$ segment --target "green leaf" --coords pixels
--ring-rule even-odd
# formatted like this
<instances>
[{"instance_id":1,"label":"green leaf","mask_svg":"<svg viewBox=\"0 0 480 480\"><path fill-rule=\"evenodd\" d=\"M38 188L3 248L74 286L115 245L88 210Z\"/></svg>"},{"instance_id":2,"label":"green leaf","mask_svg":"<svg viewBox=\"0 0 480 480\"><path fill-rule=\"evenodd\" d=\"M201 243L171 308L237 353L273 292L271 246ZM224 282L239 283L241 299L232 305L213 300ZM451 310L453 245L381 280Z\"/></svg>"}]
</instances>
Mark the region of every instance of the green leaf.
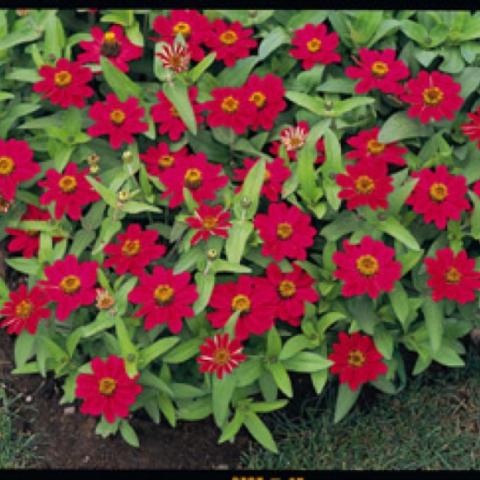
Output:
<instances>
[{"instance_id":1,"label":"green leaf","mask_svg":"<svg viewBox=\"0 0 480 480\"><path fill-rule=\"evenodd\" d=\"M176 109L181 119L190 132L195 136L197 133L197 124L194 112L189 98L187 85L177 82L172 83L166 82L163 87L163 92Z\"/></svg>"},{"instance_id":2,"label":"green leaf","mask_svg":"<svg viewBox=\"0 0 480 480\"><path fill-rule=\"evenodd\" d=\"M197 290L199 295L196 301L193 306L194 313L197 314L204 310L208 304L215 285L215 277L214 273L205 274L201 272L197 272L195 278L197 286Z\"/></svg>"},{"instance_id":3,"label":"green leaf","mask_svg":"<svg viewBox=\"0 0 480 480\"><path fill-rule=\"evenodd\" d=\"M137 366L138 358L138 353L136 348L131 339L127 329L124 322L120 316L116 316L115 319L115 326L116 332L120 347L121 352L125 362L127 374L131 377L137 374L138 370Z\"/></svg>"},{"instance_id":4,"label":"green leaf","mask_svg":"<svg viewBox=\"0 0 480 480\"><path fill-rule=\"evenodd\" d=\"M429 37L428 33L426 29L422 24L406 19L402 21L400 27L403 33L408 37L412 39L416 42L421 45L427 45L427 41Z\"/></svg>"},{"instance_id":5,"label":"green leaf","mask_svg":"<svg viewBox=\"0 0 480 480\"><path fill-rule=\"evenodd\" d=\"M283 365L290 371L310 373L321 370L326 369L331 366L333 362L316 353L303 351L288 359L283 361Z\"/></svg>"},{"instance_id":6,"label":"green leaf","mask_svg":"<svg viewBox=\"0 0 480 480\"><path fill-rule=\"evenodd\" d=\"M252 412L249 412L244 420L244 424L247 429L254 438L265 448L270 451L274 453L278 453L278 449L274 440L269 430L268 429L259 417L259 416Z\"/></svg>"},{"instance_id":7,"label":"green leaf","mask_svg":"<svg viewBox=\"0 0 480 480\"><path fill-rule=\"evenodd\" d=\"M189 75L189 79L192 83L196 83L201 76L211 65L215 60L216 56L216 52L211 52L201 60L195 67L190 70Z\"/></svg>"},{"instance_id":8,"label":"green leaf","mask_svg":"<svg viewBox=\"0 0 480 480\"><path fill-rule=\"evenodd\" d=\"M20 29L12 32L4 36L0 40L0 50L5 50L10 49L15 46L20 44L25 43L31 42L38 39L42 35L42 31L35 28L31 28L29 25Z\"/></svg>"},{"instance_id":9,"label":"green leaf","mask_svg":"<svg viewBox=\"0 0 480 480\"><path fill-rule=\"evenodd\" d=\"M191 358L199 354L199 346L203 343L202 339L196 338L192 338L181 343L172 350L171 350L163 357L163 361L167 363L176 364L182 363Z\"/></svg>"},{"instance_id":10,"label":"green leaf","mask_svg":"<svg viewBox=\"0 0 480 480\"><path fill-rule=\"evenodd\" d=\"M410 249L415 251L419 251L420 247L417 241L413 235L397 220L393 217L388 217L384 222L378 222L378 228L382 231L390 235L398 240L405 245Z\"/></svg>"},{"instance_id":11,"label":"green leaf","mask_svg":"<svg viewBox=\"0 0 480 480\"><path fill-rule=\"evenodd\" d=\"M375 103L375 99L371 97L365 97L361 96L363 97L351 98L346 100L336 101L332 110L333 116L341 116L355 109Z\"/></svg>"},{"instance_id":12,"label":"green leaf","mask_svg":"<svg viewBox=\"0 0 480 480\"><path fill-rule=\"evenodd\" d=\"M216 425L220 427L225 423L229 412L229 405L236 385L234 376L226 374L221 380L215 375L212 376L212 408Z\"/></svg>"},{"instance_id":13,"label":"green leaf","mask_svg":"<svg viewBox=\"0 0 480 480\"><path fill-rule=\"evenodd\" d=\"M55 15L51 15L48 19L45 28L44 53L47 56L51 55L57 59L62 56L62 51L65 44L65 35L62 23L60 19Z\"/></svg>"},{"instance_id":14,"label":"green leaf","mask_svg":"<svg viewBox=\"0 0 480 480\"><path fill-rule=\"evenodd\" d=\"M135 213L152 212L159 213L162 211L158 207L142 202L133 201L129 201L121 206L121 210L125 212L135 214Z\"/></svg>"},{"instance_id":15,"label":"green leaf","mask_svg":"<svg viewBox=\"0 0 480 480\"><path fill-rule=\"evenodd\" d=\"M378 137L379 142L387 144L408 138L421 137L427 137L432 134L432 130L431 126L421 124L418 120L409 118L406 112L402 111L394 114L386 120L380 130Z\"/></svg>"},{"instance_id":16,"label":"green leaf","mask_svg":"<svg viewBox=\"0 0 480 480\"><path fill-rule=\"evenodd\" d=\"M268 33L266 37L261 41L258 51L258 57L263 60L274 51L283 44L290 44L290 38L286 31L281 27L276 27Z\"/></svg>"},{"instance_id":17,"label":"green leaf","mask_svg":"<svg viewBox=\"0 0 480 480\"><path fill-rule=\"evenodd\" d=\"M173 392L169 385L161 378L154 374L148 370L144 370L141 375L140 379L140 383L143 385L154 388L160 392L162 392L169 396L174 396Z\"/></svg>"},{"instance_id":18,"label":"green leaf","mask_svg":"<svg viewBox=\"0 0 480 480\"><path fill-rule=\"evenodd\" d=\"M260 158L250 169L242 185L240 192L235 196L234 207L235 214L239 218L252 219L257 210L261 191L265 179L266 163L265 158ZM247 207L242 206L242 200L250 203Z\"/></svg>"},{"instance_id":19,"label":"green leaf","mask_svg":"<svg viewBox=\"0 0 480 480\"><path fill-rule=\"evenodd\" d=\"M222 434L217 442L220 444L233 438L238 432L242 426L245 418L245 414L240 410L236 409L233 419L228 423L225 426L222 431Z\"/></svg>"},{"instance_id":20,"label":"green leaf","mask_svg":"<svg viewBox=\"0 0 480 480\"><path fill-rule=\"evenodd\" d=\"M299 335L296 335L288 339L285 343L278 357L280 361L281 360L285 360L290 358L299 352L306 349L310 347L310 340L302 334Z\"/></svg>"},{"instance_id":21,"label":"green leaf","mask_svg":"<svg viewBox=\"0 0 480 480\"><path fill-rule=\"evenodd\" d=\"M74 237L72 245L69 253L78 257L82 254L85 249L95 240L96 236L95 232L91 230L80 229L76 233Z\"/></svg>"},{"instance_id":22,"label":"green leaf","mask_svg":"<svg viewBox=\"0 0 480 480\"><path fill-rule=\"evenodd\" d=\"M120 424L120 432L122 437L127 443L133 447L138 448L139 446L139 440L137 435L135 431L127 421L123 420L122 420Z\"/></svg>"},{"instance_id":23,"label":"green leaf","mask_svg":"<svg viewBox=\"0 0 480 480\"><path fill-rule=\"evenodd\" d=\"M163 338L157 341L140 351L139 356L138 364L140 369L142 369L149 365L153 361L168 351L172 348L179 342L180 338L173 336L171 337Z\"/></svg>"},{"instance_id":24,"label":"green leaf","mask_svg":"<svg viewBox=\"0 0 480 480\"><path fill-rule=\"evenodd\" d=\"M320 116L325 116L326 111L325 107L325 103L322 98L312 96L304 93L292 91L287 91L285 95L286 98L296 104Z\"/></svg>"},{"instance_id":25,"label":"green leaf","mask_svg":"<svg viewBox=\"0 0 480 480\"><path fill-rule=\"evenodd\" d=\"M393 290L388 293L389 298L393 309L402 326L406 326L407 319L410 313L409 309L408 296L401 282L397 282Z\"/></svg>"},{"instance_id":26,"label":"green leaf","mask_svg":"<svg viewBox=\"0 0 480 480\"><path fill-rule=\"evenodd\" d=\"M229 235L225 244L225 249L228 262L233 263L240 263L242 257L246 246L247 241L254 229L252 222L238 221L234 221L232 226L229 231Z\"/></svg>"},{"instance_id":27,"label":"green leaf","mask_svg":"<svg viewBox=\"0 0 480 480\"><path fill-rule=\"evenodd\" d=\"M422 307L425 319L427 331L429 336L431 349L434 354L439 350L442 343L442 340L444 328L444 318L442 306L440 302L434 302L431 298L427 297L424 300Z\"/></svg>"},{"instance_id":28,"label":"green leaf","mask_svg":"<svg viewBox=\"0 0 480 480\"><path fill-rule=\"evenodd\" d=\"M102 73L106 81L121 101L125 101L130 97L141 98L142 94L142 88L134 82L126 75L116 67L106 57L100 56L100 64L102 69Z\"/></svg>"},{"instance_id":29,"label":"green leaf","mask_svg":"<svg viewBox=\"0 0 480 480\"><path fill-rule=\"evenodd\" d=\"M266 354L269 356L277 356L280 352L282 348L282 341L277 329L273 326L269 331L267 335L267 345Z\"/></svg>"},{"instance_id":30,"label":"green leaf","mask_svg":"<svg viewBox=\"0 0 480 480\"><path fill-rule=\"evenodd\" d=\"M277 362L277 363L268 364L267 368L271 373L277 386L287 397L292 398L293 396L293 391L291 381L287 371L285 367L281 363Z\"/></svg>"},{"instance_id":31,"label":"green leaf","mask_svg":"<svg viewBox=\"0 0 480 480\"><path fill-rule=\"evenodd\" d=\"M241 59L236 62L235 66L228 68L224 68L217 78L219 85L233 87L239 87L244 84L250 73L256 65L261 59L257 56L251 56L246 58Z\"/></svg>"},{"instance_id":32,"label":"green leaf","mask_svg":"<svg viewBox=\"0 0 480 480\"><path fill-rule=\"evenodd\" d=\"M393 346L393 338L391 332L387 330L384 326L380 324L381 325L376 325L375 329L374 338L374 342L378 350L385 358L389 360L392 358L394 344Z\"/></svg>"},{"instance_id":33,"label":"green leaf","mask_svg":"<svg viewBox=\"0 0 480 480\"><path fill-rule=\"evenodd\" d=\"M322 23L326 19L328 14L328 10L303 10L293 15L291 15L287 23L287 28L293 31L303 27L308 23L311 23L315 25Z\"/></svg>"},{"instance_id":34,"label":"green leaf","mask_svg":"<svg viewBox=\"0 0 480 480\"><path fill-rule=\"evenodd\" d=\"M269 402L264 401L260 402L256 402L251 404L251 410L257 413L267 413L283 408L289 401L285 399L282 399Z\"/></svg>"},{"instance_id":35,"label":"green leaf","mask_svg":"<svg viewBox=\"0 0 480 480\"><path fill-rule=\"evenodd\" d=\"M457 352L450 347L446 345L441 345L439 348L432 356L434 360L443 365L450 367L461 367L465 366L465 362L463 360L458 354Z\"/></svg>"},{"instance_id":36,"label":"green leaf","mask_svg":"<svg viewBox=\"0 0 480 480\"><path fill-rule=\"evenodd\" d=\"M358 387L355 391L351 390L347 384L340 384L338 390L335 408L334 423L338 423L346 416L353 406L358 398L362 387Z\"/></svg>"},{"instance_id":37,"label":"green leaf","mask_svg":"<svg viewBox=\"0 0 480 480\"><path fill-rule=\"evenodd\" d=\"M36 258L5 258L5 263L13 269L31 276L38 276L41 266Z\"/></svg>"},{"instance_id":38,"label":"green leaf","mask_svg":"<svg viewBox=\"0 0 480 480\"><path fill-rule=\"evenodd\" d=\"M328 378L328 370L321 370L323 371L314 372L310 375L315 392L318 395L322 392L327 382Z\"/></svg>"},{"instance_id":39,"label":"green leaf","mask_svg":"<svg viewBox=\"0 0 480 480\"><path fill-rule=\"evenodd\" d=\"M480 200L478 196L473 192L469 192L469 195L474 205L473 212L471 216L471 232L472 237L476 240L480 240Z\"/></svg>"},{"instance_id":40,"label":"green leaf","mask_svg":"<svg viewBox=\"0 0 480 480\"><path fill-rule=\"evenodd\" d=\"M102 198L108 205L114 208L117 206L117 202L116 193L110 188L97 181L97 180L87 175L86 177L85 177L95 190Z\"/></svg>"},{"instance_id":41,"label":"green leaf","mask_svg":"<svg viewBox=\"0 0 480 480\"><path fill-rule=\"evenodd\" d=\"M35 335L30 335L27 331L23 331L17 338L15 342L14 352L15 364L17 369L24 367L29 358L31 358L34 353L35 341Z\"/></svg>"}]
</instances>

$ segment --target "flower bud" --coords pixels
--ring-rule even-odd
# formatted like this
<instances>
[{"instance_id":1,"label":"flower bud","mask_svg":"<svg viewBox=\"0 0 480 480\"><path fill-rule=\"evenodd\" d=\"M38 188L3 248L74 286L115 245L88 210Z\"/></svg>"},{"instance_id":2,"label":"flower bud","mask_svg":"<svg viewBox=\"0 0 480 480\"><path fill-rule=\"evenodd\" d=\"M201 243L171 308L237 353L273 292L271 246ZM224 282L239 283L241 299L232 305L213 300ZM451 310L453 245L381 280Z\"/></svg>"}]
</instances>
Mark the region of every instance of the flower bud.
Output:
<instances>
[{"instance_id":1,"label":"flower bud","mask_svg":"<svg viewBox=\"0 0 480 480\"><path fill-rule=\"evenodd\" d=\"M123 190L118 193L118 200L121 202L125 202L129 199L129 195L130 195L128 191Z\"/></svg>"},{"instance_id":2,"label":"flower bud","mask_svg":"<svg viewBox=\"0 0 480 480\"><path fill-rule=\"evenodd\" d=\"M207 257L209 261L213 261L218 258L218 254L217 250L212 248L213 249L209 249L207 253Z\"/></svg>"},{"instance_id":3,"label":"flower bud","mask_svg":"<svg viewBox=\"0 0 480 480\"><path fill-rule=\"evenodd\" d=\"M242 197L241 202L241 207L244 209L248 209L251 205L252 204L251 200L246 197Z\"/></svg>"},{"instance_id":4,"label":"flower bud","mask_svg":"<svg viewBox=\"0 0 480 480\"><path fill-rule=\"evenodd\" d=\"M130 163L133 159L133 155L131 151L127 150L128 151L123 152L122 156L122 160L126 163Z\"/></svg>"},{"instance_id":5,"label":"flower bud","mask_svg":"<svg viewBox=\"0 0 480 480\"><path fill-rule=\"evenodd\" d=\"M98 288L100 289L96 289L96 307L100 310L107 310L111 308L115 303L115 299L104 289L102 288Z\"/></svg>"}]
</instances>

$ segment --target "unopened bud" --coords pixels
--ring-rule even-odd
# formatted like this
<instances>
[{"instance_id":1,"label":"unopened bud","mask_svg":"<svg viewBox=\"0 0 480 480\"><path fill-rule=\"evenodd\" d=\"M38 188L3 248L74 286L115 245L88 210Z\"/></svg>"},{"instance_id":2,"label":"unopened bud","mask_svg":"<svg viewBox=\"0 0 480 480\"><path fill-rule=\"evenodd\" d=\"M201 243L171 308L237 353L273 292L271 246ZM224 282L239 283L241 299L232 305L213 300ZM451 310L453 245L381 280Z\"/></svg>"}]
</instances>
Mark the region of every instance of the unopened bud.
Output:
<instances>
[{"instance_id":1,"label":"unopened bud","mask_svg":"<svg viewBox=\"0 0 480 480\"><path fill-rule=\"evenodd\" d=\"M126 163L130 163L133 159L133 156L132 152L128 151L123 152L122 156L122 160Z\"/></svg>"},{"instance_id":2,"label":"unopened bud","mask_svg":"<svg viewBox=\"0 0 480 480\"><path fill-rule=\"evenodd\" d=\"M118 193L118 200L121 202L126 202L129 198L129 192L124 190Z\"/></svg>"},{"instance_id":3,"label":"unopened bud","mask_svg":"<svg viewBox=\"0 0 480 480\"><path fill-rule=\"evenodd\" d=\"M333 106L333 102L330 100L326 100L324 103L325 108L327 111L332 110Z\"/></svg>"},{"instance_id":4,"label":"unopened bud","mask_svg":"<svg viewBox=\"0 0 480 480\"><path fill-rule=\"evenodd\" d=\"M115 299L104 289L100 288L101 289L96 289L96 307L100 310L106 310L111 308L115 303Z\"/></svg>"},{"instance_id":5,"label":"unopened bud","mask_svg":"<svg viewBox=\"0 0 480 480\"><path fill-rule=\"evenodd\" d=\"M89 170L91 174L95 174L98 173L99 169L99 166L97 165L91 165L89 168Z\"/></svg>"},{"instance_id":6,"label":"unopened bud","mask_svg":"<svg viewBox=\"0 0 480 480\"><path fill-rule=\"evenodd\" d=\"M94 153L87 157L87 163L91 166L96 165L98 164L100 160L100 156Z\"/></svg>"},{"instance_id":7,"label":"unopened bud","mask_svg":"<svg viewBox=\"0 0 480 480\"><path fill-rule=\"evenodd\" d=\"M252 203L250 199L246 197L243 197L241 200L241 207L245 209L248 209L251 205Z\"/></svg>"},{"instance_id":8,"label":"unopened bud","mask_svg":"<svg viewBox=\"0 0 480 480\"><path fill-rule=\"evenodd\" d=\"M217 259L218 255L218 254L217 250L212 248L213 249L209 249L207 253L207 257L209 261L213 261L213 260Z\"/></svg>"},{"instance_id":9,"label":"unopened bud","mask_svg":"<svg viewBox=\"0 0 480 480\"><path fill-rule=\"evenodd\" d=\"M8 213L8 212L11 207L13 203L14 202L10 202L5 199L0 195L0 213L4 213L4 214Z\"/></svg>"},{"instance_id":10,"label":"unopened bud","mask_svg":"<svg viewBox=\"0 0 480 480\"><path fill-rule=\"evenodd\" d=\"M28 9L22 8L20 9L16 9L15 11L18 16L23 17L29 14L31 10L32 9Z\"/></svg>"}]
</instances>

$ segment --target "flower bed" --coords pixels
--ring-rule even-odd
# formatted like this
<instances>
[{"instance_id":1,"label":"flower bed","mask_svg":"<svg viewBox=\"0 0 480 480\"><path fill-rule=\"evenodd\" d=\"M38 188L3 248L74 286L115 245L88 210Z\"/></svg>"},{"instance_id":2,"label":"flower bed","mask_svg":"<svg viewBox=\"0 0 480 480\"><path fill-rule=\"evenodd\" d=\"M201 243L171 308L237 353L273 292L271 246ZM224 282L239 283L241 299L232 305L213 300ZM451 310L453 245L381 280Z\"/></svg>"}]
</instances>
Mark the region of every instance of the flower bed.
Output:
<instances>
[{"instance_id":1,"label":"flower bed","mask_svg":"<svg viewBox=\"0 0 480 480\"><path fill-rule=\"evenodd\" d=\"M81 413L98 417L97 433L105 437L118 432L134 447L140 443L129 421L132 411L143 410L156 422L196 421L211 416L220 431L219 443L232 440L242 427L266 448L276 452L275 442L260 416L283 407L293 395L291 371L308 375L318 396L329 381L339 383L334 421L340 421L355 403L365 383L391 395L405 387L409 373L420 374L434 362L453 367L463 367L461 339L478 323L477 292L480 288L480 273L475 270L480 234L480 161L479 64L477 60L480 14L464 12L199 11L99 10L0 11L4 34L0 41L0 59L6 71L1 93L0 150L1 239L5 239L9 267L24 275L24 282L13 292L0 283L0 325L15 336L15 374L52 373L63 380L63 403L79 402ZM406 349L418 355L411 373L404 361Z\"/></svg>"}]
</instances>

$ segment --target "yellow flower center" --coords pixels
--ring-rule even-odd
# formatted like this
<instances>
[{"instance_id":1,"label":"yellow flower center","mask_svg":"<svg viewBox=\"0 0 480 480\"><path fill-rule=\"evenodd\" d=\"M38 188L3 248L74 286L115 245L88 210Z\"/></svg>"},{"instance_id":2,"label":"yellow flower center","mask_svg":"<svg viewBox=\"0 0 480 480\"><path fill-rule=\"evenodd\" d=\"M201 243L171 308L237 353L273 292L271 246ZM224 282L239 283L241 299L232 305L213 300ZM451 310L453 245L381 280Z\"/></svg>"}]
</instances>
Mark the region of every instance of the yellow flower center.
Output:
<instances>
[{"instance_id":1,"label":"yellow flower center","mask_svg":"<svg viewBox=\"0 0 480 480\"><path fill-rule=\"evenodd\" d=\"M229 113L233 113L237 111L239 107L240 102L232 96L227 96L229 97L224 98L221 105L221 109L225 112Z\"/></svg>"},{"instance_id":2,"label":"yellow flower center","mask_svg":"<svg viewBox=\"0 0 480 480\"><path fill-rule=\"evenodd\" d=\"M162 168L168 168L172 166L175 160L173 156L171 155L162 155L158 160L158 165Z\"/></svg>"},{"instance_id":3,"label":"yellow flower center","mask_svg":"<svg viewBox=\"0 0 480 480\"><path fill-rule=\"evenodd\" d=\"M448 195L448 187L443 183L437 183L437 182L432 184L429 191L431 199L437 202L442 202Z\"/></svg>"},{"instance_id":4,"label":"yellow flower center","mask_svg":"<svg viewBox=\"0 0 480 480\"><path fill-rule=\"evenodd\" d=\"M379 264L376 258L371 255L363 255L359 257L356 261L356 267L361 274L368 277L375 275L379 269Z\"/></svg>"},{"instance_id":5,"label":"yellow flower center","mask_svg":"<svg viewBox=\"0 0 480 480\"><path fill-rule=\"evenodd\" d=\"M184 178L184 183L185 187L189 188L194 190L199 188L202 184L202 181L203 177L202 173L199 169L195 168L191 168L186 171Z\"/></svg>"},{"instance_id":6,"label":"yellow flower center","mask_svg":"<svg viewBox=\"0 0 480 480\"><path fill-rule=\"evenodd\" d=\"M121 47L114 32L109 31L104 33L103 40L100 49L100 53L108 57L117 57L120 53Z\"/></svg>"},{"instance_id":7,"label":"yellow flower center","mask_svg":"<svg viewBox=\"0 0 480 480\"><path fill-rule=\"evenodd\" d=\"M278 237L283 240L289 239L292 236L293 232L293 228L291 224L287 223L279 223L277 226L277 230L276 232Z\"/></svg>"},{"instance_id":8,"label":"yellow flower center","mask_svg":"<svg viewBox=\"0 0 480 480\"><path fill-rule=\"evenodd\" d=\"M109 31L105 33L103 38L103 42L111 44L115 43L117 39L116 40L116 36L114 32Z\"/></svg>"},{"instance_id":9,"label":"yellow flower center","mask_svg":"<svg viewBox=\"0 0 480 480\"><path fill-rule=\"evenodd\" d=\"M159 305L163 306L169 304L173 299L174 293L174 289L170 285L166 284L161 284L157 286L154 292L154 297Z\"/></svg>"},{"instance_id":10,"label":"yellow flower center","mask_svg":"<svg viewBox=\"0 0 480 480\"><path fill-rule=\"evenodd\" d=\"M170 108L170 113L173 117L178 118L179 118L180 115L179 114L175 107L172 105Z\"/></svg>"},{"instance_id":11,"label":"yellow flower center","mask_svg":"<svg viewBox=\"0 0 480 480\"><path fill-rule=\"evenodd\" d=\"M75 177L68 175L64 175L66 176L61 177L58 184L61 190L65 193L71 193L75 191L77 187L77 181Z\"/></svg>"},{"instance_id":12,"label":"yellow flower center","mask_svg":"<svg viewBox=\"0 0 480 480\"><path fill-rule=\"evenodd\" d=\"M122 247L121 251L123 255L130 256L134 256L138 254L141 248L141 245L139 240L138 239L132 240L130 239L125 241Z\"/></svg>"},{"instance_id":13,"label":"yellow flower center","mask_svg":"<svg viewBox=\"0 0 480 480\"><path fill-rule=\"evenodd\" d=\"M202 222L204 228L208 230L212 229L217 226L218 222L218 217L212 216L208 216L204 218Z\"/></svg>"},{"instance_id":14,"label":"yellow flower center","mask_svg":"<svg viewBox=\"0 0 480 480\"><path fill-rule=\"evenodd\" d=\"M191 35L191 28L189 24L185 22L178 22L173 28L173 32L175 35L180 34L185 38Z\"/></svg>"},{"instance_id":15,"label":"yellow flower center","mask_svg":"<svg viewBox=\"0 0 480 480\"><path fill-rule=\"evenodd\" d=\"M12 158L8 156L0 156L0 175L4 175L4 176L8 175L13 171L15 164Z\"/></svg>"},{"instance_id":16,"label":"yellow flower center","mask_svg":"<svg viewBox=\"0 0 480 480\"><path fill-rule=\"evenodd\" d=\"M370 177L366 175L360 175L355 181L355 189L358 193L363 194L368 194L372 193L375 189L375 184L374 180Z\"/></svg>"},{"instance_id":17,"label":"yellow flower center","mask_svg":"<svg viewBox=\"0 0 480 480\"><path fill-rule=\"evenodd\" d=\"M72 80L72 76L69 71L63 70L54 74L54 82L56 86L61 87L65 87L71 84Z\"/></svg>"},{"instance_id":18,"label":"yellow flower center","mask_svg":"<svg viewBox=\"0 0 480 480\"><path fill-rule=\"evenodd\" d=\"M251 303L250 298L245 295L241 294L237 294L232 300L231 306L234 311L238 311L242 313L244 312L248 312L249 311L251 307Z\"/></svg>"},{"instance_id":19,"label":"yellow flower center","mask_svg":"<svg viewBox=\"0 0 480 480\"><path fill-rule=\"evenodd\" d=\"M429 87L424 90L422 96L423 94L423 100L426 105L431 106L435 106L442 102L444 98L444 93L440 88L436 87Z\"/></svg>"},{"instance_id":20,"label":"yellow flower center","mask_svg":"<svg viewBox=\"0 0 480 480\"><path fill-rule=\"evenodd\" d=\"M65 277L64 277L60 283L60 287L64 292L68 294L72 294L76 292L80 289L81 285L81 281L79 277L75 275L69 275Z\"/></svg>"},{"instance_id":21,"label":"yellow flower center","mask_svg":"<svg viewBox=\"0 0 480 480\"><path fill-rule=\"evenodd\" d=\"M309 52L313 53L317 52L321 49L322 45L322 44L321 40L315 37L306 43Z\"/></svg>"},{"instance_id":22,"label":"yellow flower center","mask_svg":"<svg viewBox=\"0 0 480 480\"><path fill-rule=\"evenodd\" d=\"M231 30L227 30L220 35L219 38L222 43L226 45L231 45L237 42L238 38L238 36L235 31Z\"/></svg>"},{"instance_id":23,"label":"yellow flower center","mask_svg":"<svg viewBox=\"0 0 480 480\"><path fill-rule=\"evenodd\" d=\"M389 71L389 67L388 66L385 62L381 61L375 61L371 66L371 70L374 75L378 77L382 77L386 75Z\"/></svg>"},{"instance_id":24,"label":"yellow flower center","mask_svg":"<svg viewBox=\"0 0 480 480\"><path fill-rule=\"evenodd\" d=\"M109 396L113 395L117 387L117 381L114 379L110 377L103 377L99 382L99 391L102 395Z\"/></svg>"},{"instance_id":25,"label":"yellow flower center","mask_svg":"<svg viewBox=\"0 0 480 480\"><path fill-rule=\"evenodd\" d=\"M20 318L26 319L26 318L30 317L31 314L33 309L33 305L30 301L26 300L22 300L15 308L15 315Z\"/></svg>"},{"instance_id":26,"label":"yellow flower center","mask_svg":"<svg viewBox=\"0 0 480 480\"><path fill-rule=\"evenodd\" d=\"M222 366L228 364L231 358L231 355L228 349L224 348L219 348L214 352L213 357L213 362L217 365Z\"/></svg>"},{"instance_id":27,"label":"yellow flower center","mask_svg":"<svg viewBox=\"0 0 480 480\"><path fill-rule=\"evenodd\" d=\"M266 95L260 91L256 91L250 95L249 100L251 102L255 103L255 104L259 109L263 107L265 105L266 101Z\"/></svg>"},{"instance_id":28,"label":"yellow flower center","mask_svg":"<svg viewBox=\"0 0 480 480\"><path fill-rule=\"evenodd\" d=\"M353 367L361 367L365 364L366 360L366 356L365 355L362 351L358 350L353 350L348 353L348 364Z\"/></svg>"},{"instance_id":29,"label":"yellow flower center","mask_svg":"<svg viewBox=\"0 0 480 480\"><path fill-rule=\"evenodd\" d=\"M294 150L304 145L304 139L299 137L291 137L290 142L290 146L292 150Z\"/></svg>"},{"instance_id":30,"label":"yellow flower center","mask_svg":"<svg viewBox=\"0 0 480 480\"><path fill-rule=\"evenodd\" d=\"M278 291L281 297L284 298L289 298L293 297L296 293L296 287L295 283L289 280L282 280L278 287Z\"/></svg>"},{"instance_id":31,"label":"yellow flower center","mask_svg":"<svg viewBox=\"0 0 480 480\"><path fill-rule=\"evenodd\" d=\"M454 284L458 284L462 278L462 274L454 267L450 267L445 276L445 279L447 283Z\"/></svg>"},{"instance_id":32,"label":"yellow flower center","mask_svg":"<svg viewBox=\"0 0 480 480\"><path fill-rule=\"evenodd\" d=\"M114 109L110 114L110 120L116 125L122 125L126 118L126 116L124 112L120 109Z\"/></svg>"},{"instance_id":33,"label":"yellow flower center","mask_svg":"<svg viewBox=\"0 0 480 480\"><path fill-rule=\"evenodd\" d=\"M367 142L367 150L372 154L376 155L382 153L385 149L386 145L377 141L378 140L372 139Z\"/></svg>"},{"instance_id":34,"label":"yellow flower center","mask_svg":"<svg viewBox=\"0 0 480 480\"><path fill-rule=\"evenodd\" d=\"M264 182L268 182L271 178L271 172L267 169L266 168L264 175Z\"/></svg>"}]
</instances>

